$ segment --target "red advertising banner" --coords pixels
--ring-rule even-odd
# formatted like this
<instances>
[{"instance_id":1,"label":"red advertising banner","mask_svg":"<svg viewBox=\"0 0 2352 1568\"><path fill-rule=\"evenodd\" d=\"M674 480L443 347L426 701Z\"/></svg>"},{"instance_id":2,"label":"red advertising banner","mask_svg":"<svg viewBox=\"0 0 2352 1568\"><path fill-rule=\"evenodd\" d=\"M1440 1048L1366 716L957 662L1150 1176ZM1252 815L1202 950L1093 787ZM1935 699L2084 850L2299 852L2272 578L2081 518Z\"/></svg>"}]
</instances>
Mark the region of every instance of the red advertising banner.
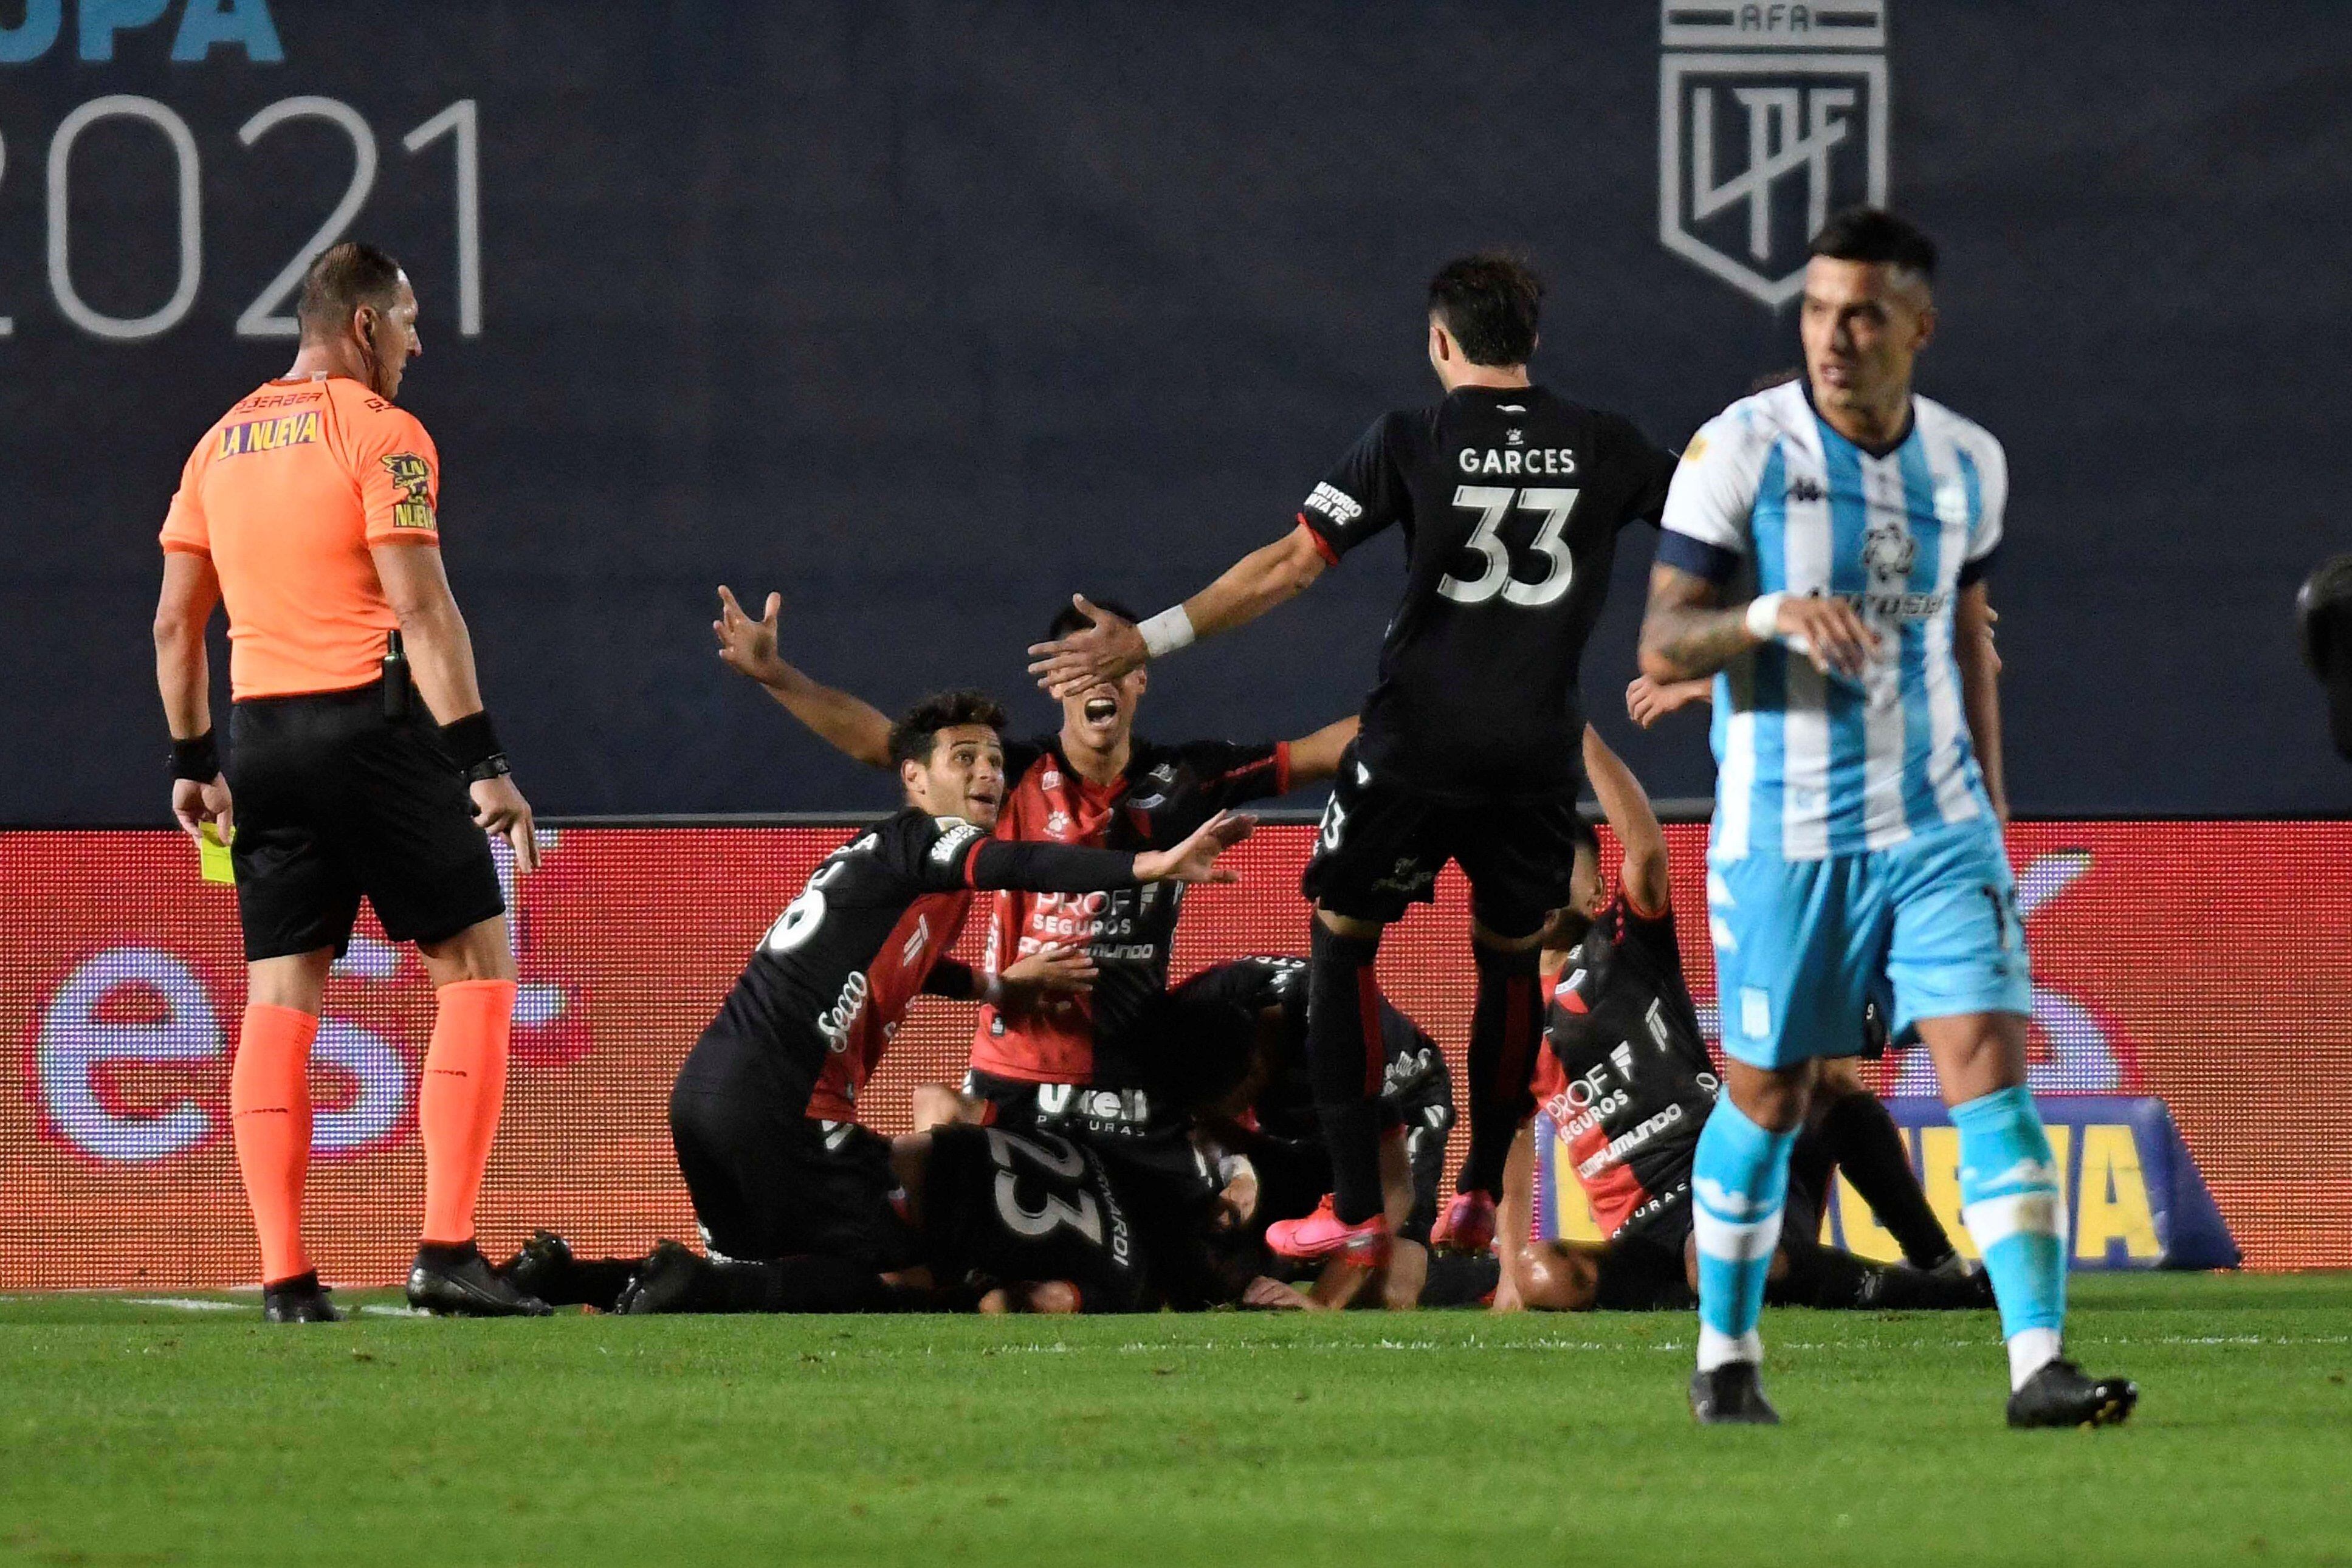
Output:
<instances>
[{"instance_id":1,"label":"red advertising banner","mask_svg":"<svg viewBox=\"0 0 2352 1568\"><path fill-rule=\"evenodd\" d=\"M2352 1267L2352 823L2109 823L2020 824L2009 835L2035 963L2033 1087L2040 1092L2152 1095L2165 1101L2251 1268ZM0 1034L13 1082L0 1092L0 1289L209 1287L250 1281L257 1265L228 1137L226 1078L244 991L232 894L199 880L194 846L173 832L0 833ZM671 1163L665 1112L671 1076L763 931L845 827L561 828L549 835L545 867L512 891L521 985L508 1106L480 1208L485 1248L507 1249L536 1225L561 1228L584 1254L641 1250L656 1236L691 1236L692 1217ZM327 1279L354 1283L393 1280L406 1266L422 1205L414 1100L432 998L415 952L388 945L366 917L330 984L314 1058L315 1131L308 1234ZM1176 952L1179 975L1248 952L1305 952L1307 915L1296 890L1313 830L1280 824L1235 852L1242 885L1191 891ZM1465 889L1449 872L1435 907L1410 917L1382 949L1382 984L1460 1062L1471 1001ZM875 1126L903 1131L912 1086L961 1076L973 1017L968 1006L919 999L863 1102ZM1704 936L1704 826L1670 828L1686 957L1705 1023L1713 1019L1712 964ZM1928 1086L1927 1062L1913 1052L1878 1067L1882 1088L1908 1093ZM969 957L986 922L976 910L963 942Z\"/></svg>"}]
</instances>

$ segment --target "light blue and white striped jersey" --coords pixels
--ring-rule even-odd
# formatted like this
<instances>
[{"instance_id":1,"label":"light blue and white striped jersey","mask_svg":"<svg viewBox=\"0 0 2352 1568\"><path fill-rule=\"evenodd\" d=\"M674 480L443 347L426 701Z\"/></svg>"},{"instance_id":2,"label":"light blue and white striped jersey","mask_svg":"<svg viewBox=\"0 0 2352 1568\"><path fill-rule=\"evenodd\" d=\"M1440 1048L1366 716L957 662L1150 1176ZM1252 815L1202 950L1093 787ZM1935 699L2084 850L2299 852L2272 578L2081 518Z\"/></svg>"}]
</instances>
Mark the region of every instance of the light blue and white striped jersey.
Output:
<instances>
[{"instance_id":1,"label":"light blue and white striped jersey","mask_svg":"<svg viewBox=\"0 0 2352 1568\"><path fill-rule=\"evenodd\" d=\"M1804 860L1886 847L1936 826L1992 816L1969 738L1954 649L1954 607L1959 590L1983 575L2001 538L2008 471L2000 445L1981 427L1924 397L1913 397L1913 427L1895 451L1874 458L1818 417L1801 380L1740 400L1703 427L1685 450L1666 502L1658 561L1724 584L1732 601L1774 591L1846 596L1882 639L1878 654L1861 682L1821 675L1804 656L1770 642L1732 661L1717 679L1712 738L1718 768L1711 855Z\"/></svg>"}]
</instances>

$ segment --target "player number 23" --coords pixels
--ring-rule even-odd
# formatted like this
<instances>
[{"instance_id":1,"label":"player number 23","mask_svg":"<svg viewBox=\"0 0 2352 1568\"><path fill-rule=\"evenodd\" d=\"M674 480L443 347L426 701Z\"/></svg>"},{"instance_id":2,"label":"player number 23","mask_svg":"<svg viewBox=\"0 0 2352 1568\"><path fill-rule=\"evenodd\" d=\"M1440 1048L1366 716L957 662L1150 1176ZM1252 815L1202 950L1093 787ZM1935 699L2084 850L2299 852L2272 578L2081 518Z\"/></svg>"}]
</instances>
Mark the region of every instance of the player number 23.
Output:
<instances>
[{"instance_id":1,"label":"player number 23","mask_svg":"<svg viewBox=\"0 0 2352 1568\"><path fill-rule=\"evenodd\" d=\"M1483 569L1473 578L1449 574L1437 586L1440 595L1465 606L1482 604L1499 595L1507 603L1525 608L1541 608L1557 601L1570 590L1573 576L1573 558L1561 536L1580 491L1571 488L1512 488L1465 485L1457 488L1453 500L1456 508L1481 514L1466 546L1483 556ZM1533 581L1521 580L1514 573L1510 552L1500 537L1501 526L1515 508L1542 514L1543 522L1528 548L1545 559L1544 575Z\"/></svg>"},{"instance_id":2,"label":"player number 23","mask_svg":"<svg viewBox=\"0 0 2352 1568\"><path fill-rule=\"evenodd\" d=\"M1049 1188L1043 1193L1044 1207L1031 1210L1021 1204L1016 1191L1015 1155L1021 1155L1052 1175L1066 1181L1077 1181L1086 1170L1084 1159L1067 1142L1046 1132L1027 1136L990 1128L985 1134L997 1172L992 1191L1002 1220L1014 1234L1032 1238L1046 1237L1066 1226L1077 1230L1093 1245L1100 1246L1103 1238L1100 1211L1091 1194L1079 1190L1075 1205Z\"/></svg>"}]
</instances>

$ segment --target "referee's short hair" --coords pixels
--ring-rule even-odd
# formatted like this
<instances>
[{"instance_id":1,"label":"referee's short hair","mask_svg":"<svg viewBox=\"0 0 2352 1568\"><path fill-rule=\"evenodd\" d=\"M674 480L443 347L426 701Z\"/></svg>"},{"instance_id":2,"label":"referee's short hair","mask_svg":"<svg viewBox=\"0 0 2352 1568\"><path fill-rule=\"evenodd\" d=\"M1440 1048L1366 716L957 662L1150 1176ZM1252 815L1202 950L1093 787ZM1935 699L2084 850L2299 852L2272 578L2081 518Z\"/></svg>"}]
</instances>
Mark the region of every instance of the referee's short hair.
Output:
<instances>
[{"instance_id":1,"label":"referee's short hair","mask_svg":"<svg viewBox=\"0 0 2352 1568\"><path fill-rule=\"evenodd\" d=\"M1502 252L1484 252L1450 260L1432 279L1429 287L1429 313L1443 323L1472 363L1488 366L1510 366L1527 363L1535 350L1544 285L1523 258Z\"/></svg>"},{"instance_id":2,"label":"referee's short hair","mask_svg":"<svg viewBox=\"0 0 2352 1568\"><path fill-rule=\"evenodd\" d=\"M1924 284L1933 282L1937 261L1937 248L1932 238L1915 224L1885 209L1857 205L1835 214L1810 241L1809 256L1864 263L1883 263L1916 275Z\"/></svg>"},{"instance_id":3,"label":"referee's short hair","mask_svg":"<svg viewBox=\"0 0 2352 1568\"><path fill-rule=\"evenodd\" d=\"M303 342L328 340L346 328L358 307L371 305L388 310L395 299L402 268L397 260L382 249L358 241L342 241L318 255L305 272L296 310Z\"/></svg>"},{"instance_id":4,"label":"referee's short hair","mask_svg":"<svg viewBox=\"0 0 2352 1568\"><path fill-rule=\"evenodd\" d=\"M1006 711L986 694L974 689L956 689L931 694L917 703L892 725L888 739L890 759L894 768L910 761L928 767L935 749L937 734L943 729L967 725L985 725L1002 733L1008 721Z\"/></svg>"}]
</instances>

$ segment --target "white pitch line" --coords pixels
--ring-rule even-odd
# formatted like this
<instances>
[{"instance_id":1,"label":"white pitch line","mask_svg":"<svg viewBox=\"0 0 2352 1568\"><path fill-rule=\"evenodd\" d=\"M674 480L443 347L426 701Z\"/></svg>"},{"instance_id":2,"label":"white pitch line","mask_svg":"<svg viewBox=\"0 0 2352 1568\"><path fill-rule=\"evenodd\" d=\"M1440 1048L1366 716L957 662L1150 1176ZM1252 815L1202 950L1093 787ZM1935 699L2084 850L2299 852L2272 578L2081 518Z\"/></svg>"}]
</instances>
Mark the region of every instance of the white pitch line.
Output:
<instances>
[{"instance_id":1,"label":"white pitch line","mask_svg":"<svg viewBox=\"0 0 2352 1568\"><path fill-rule=\"evenodd\" d=\"M119 1299L128 1305L162 1307L188 1311L233 1311L245 1310L242 1303L206 1299L160 1297L139 1298L128 1297Z\"/></svg>"}]
</instances>

